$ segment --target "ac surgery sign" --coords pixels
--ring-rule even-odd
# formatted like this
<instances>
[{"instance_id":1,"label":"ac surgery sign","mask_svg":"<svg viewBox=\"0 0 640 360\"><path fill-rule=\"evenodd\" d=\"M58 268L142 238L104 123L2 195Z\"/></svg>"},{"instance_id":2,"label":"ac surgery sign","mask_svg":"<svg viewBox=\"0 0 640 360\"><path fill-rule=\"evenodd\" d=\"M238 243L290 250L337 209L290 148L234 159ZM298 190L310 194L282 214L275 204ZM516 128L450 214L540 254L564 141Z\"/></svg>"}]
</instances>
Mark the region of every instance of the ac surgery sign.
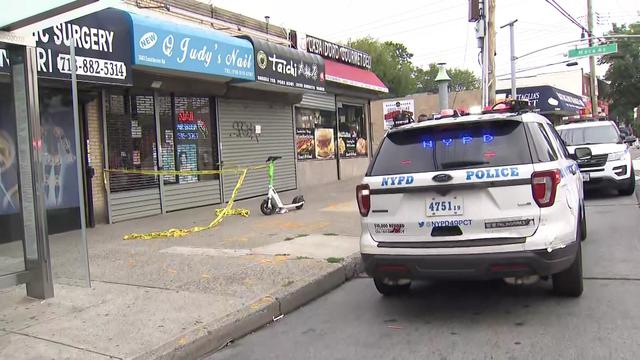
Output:
<instances>
[{"instance_id":1,"label":"ac surgery sign","mask_svg":"<svg viewBox=\"0 0 640 360\"><path fill-rule=\"evenodd\" d=\"M70 45L74 42L76 54L76 70L78 81L85 82L132 85L131 68L131 54L130 41L131 35L128 15L124 12L113 9L106 9L69 22L58 24L50 28L33 33L36 40L36 64L39 77L44 78L71 80L71 72ZM5 49L0 49L0 72L8 73L10 70L9 57Z\"/></svg>"}]
</instances>

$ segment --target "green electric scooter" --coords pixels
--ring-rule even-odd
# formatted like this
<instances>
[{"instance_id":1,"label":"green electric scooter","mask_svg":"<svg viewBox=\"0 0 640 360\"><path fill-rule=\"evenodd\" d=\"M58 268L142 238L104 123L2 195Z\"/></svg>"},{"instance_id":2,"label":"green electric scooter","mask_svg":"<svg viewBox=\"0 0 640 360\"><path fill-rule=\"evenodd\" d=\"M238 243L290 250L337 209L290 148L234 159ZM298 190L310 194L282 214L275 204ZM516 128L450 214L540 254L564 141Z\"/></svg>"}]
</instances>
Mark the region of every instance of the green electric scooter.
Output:
<instances>
[{"instance_id":1,"label":"green electric scooter","mask_svg":"<svg viewBox=\"0 0 640 360\"><path fill-rule=\"evenodd\" d=\"M268 194L266 199L262 201L260 208L262 213L265 215L271 215L276 213L285 213L292 209L300 209L304 206L305 201L302 195L295 196L291 204L283 204L277 192L273 186L274 181L275 161L282 158L281 156L269 156L266 161L268 162L267 173L269 181L268 188Z\"/></svg>"}]
</instances>

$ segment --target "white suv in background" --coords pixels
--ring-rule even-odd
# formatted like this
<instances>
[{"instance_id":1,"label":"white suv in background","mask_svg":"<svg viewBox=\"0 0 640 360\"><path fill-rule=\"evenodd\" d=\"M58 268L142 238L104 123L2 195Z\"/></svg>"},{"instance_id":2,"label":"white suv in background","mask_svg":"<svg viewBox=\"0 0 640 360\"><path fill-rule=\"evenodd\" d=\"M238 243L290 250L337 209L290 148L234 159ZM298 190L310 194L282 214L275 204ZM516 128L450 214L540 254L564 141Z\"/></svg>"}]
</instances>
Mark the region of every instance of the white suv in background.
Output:
<instances>
[{"instance_id":1,"label":"white suv in background","mask_svg":"<svg viewBox=\"0 0 640 360\"><path fill-rule=\"evenodd\" d=\"M627 144L637 141L633 136L624 137L612 121L592 121L558 126L557 129L571 154L575 154L577 148L585 148L590 150L590 157L588 151L583 151L584 155L577 162L587 188L598 187L606 187L617 190L622 195L630 195L634 193L635 187L635 178L632 160Z\"/></svg>"},{"instance_id":2,"label":"white suv in background","mask_svg":"<svg viewBox=\"0 0 640 360\"><path fill-rule=\"evenodd\" d=\"M510 113L475 115L422 122L393 129L387 132L362 182L356 190L362 226L360 249L367 273L372 277L379 292L387 296L407 291L413 279L473 279L522 278L534 275L552 277L554 293L569 296L580 296L582 292L581 240L587 235L581 174L554 129L547 119L536 113Z\"/></svg>"}]
</instances>

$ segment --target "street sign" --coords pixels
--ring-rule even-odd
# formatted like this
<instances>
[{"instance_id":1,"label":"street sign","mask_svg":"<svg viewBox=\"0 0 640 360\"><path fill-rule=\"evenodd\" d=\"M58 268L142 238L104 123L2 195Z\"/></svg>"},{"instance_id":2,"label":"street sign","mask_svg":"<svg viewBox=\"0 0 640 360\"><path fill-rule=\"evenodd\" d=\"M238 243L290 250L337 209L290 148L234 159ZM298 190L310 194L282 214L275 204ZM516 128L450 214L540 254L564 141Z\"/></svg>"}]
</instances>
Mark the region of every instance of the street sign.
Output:
<instances>
[{"instance_id":1,"label":"street sign","mask_svg":"<svg viewBox=\"0 0 640 360\"><path fill-rule=\"evenodd\" d=\"M589 47L585 48L581 48L573 49L569 50L568 55L569 58L575 58L589 56L596 56L608 54L617 52L618 48L616 43L609 44Z\"/></svg>"}]
</instances>

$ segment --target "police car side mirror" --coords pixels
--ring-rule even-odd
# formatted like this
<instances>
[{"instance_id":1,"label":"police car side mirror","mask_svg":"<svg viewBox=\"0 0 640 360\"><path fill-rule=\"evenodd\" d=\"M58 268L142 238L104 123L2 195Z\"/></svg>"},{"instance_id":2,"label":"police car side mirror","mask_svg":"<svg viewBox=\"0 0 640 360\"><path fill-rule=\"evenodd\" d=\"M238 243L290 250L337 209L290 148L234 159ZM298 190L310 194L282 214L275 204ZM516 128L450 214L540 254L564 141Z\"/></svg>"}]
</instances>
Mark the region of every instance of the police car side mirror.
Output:
<instances>
[{"instance_id":1,"label":"police car side mirror","mask_svg":"<svg viewBox=\"0 0 640 360\"><path fill-rule=\"evenodd\" d=\"M591 158L592 154L591 149L586 147L582 147L580 148L576 148L575 151L575 156L576 160L583 160Z\"/></svg>"}]
</instances>

